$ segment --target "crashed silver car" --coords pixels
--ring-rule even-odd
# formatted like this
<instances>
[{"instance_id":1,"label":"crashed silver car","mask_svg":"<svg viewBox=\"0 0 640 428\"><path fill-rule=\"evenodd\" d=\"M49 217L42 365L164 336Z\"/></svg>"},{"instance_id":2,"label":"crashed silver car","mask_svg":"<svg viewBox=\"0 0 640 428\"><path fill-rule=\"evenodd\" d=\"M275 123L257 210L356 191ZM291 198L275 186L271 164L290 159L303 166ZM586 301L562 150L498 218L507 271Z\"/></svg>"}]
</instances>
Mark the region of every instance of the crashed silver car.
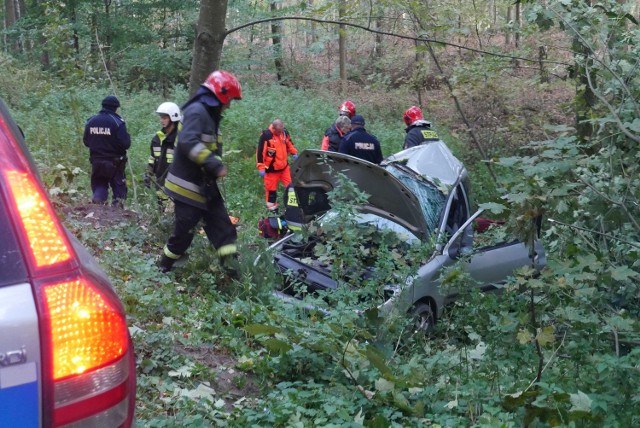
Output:
<instances>
[{"instance_id":1,"label":"crashed silver car","mask_svg":"<svg viewBox=\"0 0 640 428\"><path fill-rule=\"evenodd\" d=\"M351 156L338 153L314 150L305 150L292 166L292 178L298 205L305 223L313 220L318 224L329 222L335 217L327 193L339 188L341 177L345 177L366 195L367 200L357 205L353 226L371 225L376 229L395 233L400 241L433 249L423 260L413 260L413 274L397 283L387 285L380 309L384 312L394 309L407 312L415 316L417 327L428 331L442 314L443 308L459 294L460 289L443 289L439 282L444 269L458 262L471 279L473 284L485 291L493 289L513 274L516 269L526 266L539 270L546 264L543 246L537 239L531 248L516 240L486 244L474 228L474 222L483 211L471 212L468 176L463 164L454 156L442 141L434 141L427 144L407 149L389 157L379 166ZM313 249L323 246L314 235L303 231L289 234L270 246L276 265L284 279L278 295L290 299L303 297L294 284L304 284L305 293L336 290L342 283L340 276L349 272L336 272L334 260ZM361 278L366 278L367 266L363 266Z\"/></svg>"}]
</instances>

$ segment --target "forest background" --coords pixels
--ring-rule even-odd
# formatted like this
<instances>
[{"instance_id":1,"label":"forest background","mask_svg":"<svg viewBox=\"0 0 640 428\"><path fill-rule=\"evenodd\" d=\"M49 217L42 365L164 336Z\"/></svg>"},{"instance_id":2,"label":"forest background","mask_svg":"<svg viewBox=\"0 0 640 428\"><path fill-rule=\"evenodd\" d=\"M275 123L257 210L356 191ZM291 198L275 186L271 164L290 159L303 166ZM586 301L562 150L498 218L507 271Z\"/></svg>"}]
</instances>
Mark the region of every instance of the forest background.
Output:
<instances>
[{"instance_id":1,"label":"forest background","mask_svg":"<svg viewBox=\"0 0 640 428\"><path fill-rule=\"evenodd\" d=\"M128 313L138 361L137 421L140 426L637 426L640 395L638 306L640 270L639 176L640 110L638 2L605 0L469 1L345 1L123 0L87 1L4 0L0 93L22 128L59 213L69 229L91 249L114 282ZM419 104L443 139L470 170L475 200L508 221L508 232L525 240L532 233L532 218L543 214L543 238L550 264L538 278L520 271L498 296L476 294L461 270L448 271L441 282L469 291L446 313L433 337L411 333L411 320L403 316L392 319L357 316L348 298L327 317L290 308L270 295L279 280L269 263L252 263L267 247L254 226L264 213L263 188L255 170L254 153L258 135L276 116L283 119L299 149L316 148L344 99L352 99L388 155L400 150L404 135L403 110ZM154 264L171 229L172 215L157 212L153 193L141 185L151 138L160 125L154 109L165 100L182 104L208 72L217 67L234 72L243 84L243 101L235 102L224 117L225 162L231 171L222 186L230 212L240 218L239 235L244 275L240 282L225 283L204 236L196 236L187 264L166 276L159 273ZM128 169L130 197L123 212L90 205L88 154L81 141L83 126L106 94L118 95L132 140Z\"/></svg>"}]
</instances>

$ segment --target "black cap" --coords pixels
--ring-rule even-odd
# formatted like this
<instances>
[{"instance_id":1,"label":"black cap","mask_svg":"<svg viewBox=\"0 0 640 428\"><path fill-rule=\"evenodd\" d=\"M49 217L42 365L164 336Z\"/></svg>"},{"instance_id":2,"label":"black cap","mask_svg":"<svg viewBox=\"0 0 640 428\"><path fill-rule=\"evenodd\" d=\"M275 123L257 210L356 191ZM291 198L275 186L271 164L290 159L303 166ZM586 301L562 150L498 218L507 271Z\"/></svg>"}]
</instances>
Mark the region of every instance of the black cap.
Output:
<instances>
[{"instance_id":1,"label":"black cap","mask_svg":"<svg viewBox=\"0 0 640 428\"><path fill-rule=\"evenodd\" d=\"M351 119L351 124L354 125L359 125L364 126L365 124L365 120L363 116L359 115L354 115Z\"/></svg>"},{"instance_id":2,"label":"black cap","mask_svg":"<svg viewBox=\"0 0 640 428\"><path fill-rule=\"evenodd\" d=\"M103 107L109 107L115 110L116 109L120 107L120 103L118 99L114 96L108 96L103 99L102 104Z\"/></svg>"}]
</instances>

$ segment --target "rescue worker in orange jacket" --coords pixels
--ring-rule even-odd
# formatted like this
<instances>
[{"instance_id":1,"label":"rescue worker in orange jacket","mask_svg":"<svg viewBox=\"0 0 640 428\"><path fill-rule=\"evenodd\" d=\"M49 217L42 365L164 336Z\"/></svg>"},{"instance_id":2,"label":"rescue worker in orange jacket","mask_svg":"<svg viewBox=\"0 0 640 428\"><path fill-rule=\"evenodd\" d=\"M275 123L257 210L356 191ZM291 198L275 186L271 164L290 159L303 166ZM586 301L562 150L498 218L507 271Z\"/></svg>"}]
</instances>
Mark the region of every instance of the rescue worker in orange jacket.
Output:
<instances>
[{"instance_id":1,"label":"rescue worker in orange jacket","mask_svg":"<svg viewBox=\"0 0 640 428\"><path fill-rule=\"evenodd\" d=\"M228 276L239 278L238 252L236 244L237 232L229 217L223 197L218 187L217 180L227 175L227 169L222 160L222 141L219 129L223 111L227 109L232 101L241 99L242 95L241 85L234 75L226 71L219 70L211 73L189 101L183 107L183 125L174 153L174 159L165 180L165 191L175 204L175 216L174 229L165 246L159 265L163 272L169 271L177 260L181 258L192 243L194 232L200 220L204 220L204 231L219 257L221 266Z\"/></svg>"},{"instance_id":2,"label":"rescue worker in orange jacket","mask_svg":"<svg viewBox=\"0 0 640 428\"><path fill-rule=\"evenodd\" d=\"M285 188L291 183L291 176L288 161L288 155L291 154L294 160L297 159L297 151L291 139L289 132L285 129L284 124L281 119L275 119L268 128L263 131L260 136L256 152L256 162L259 175L263 178L266 194L266 205L268 210L273 211L278 210L277 195L278 182L281 182Z\"/></svg>"},{"instance_id":3,"label":"rescue worker in orange jacket","mask_svg":"<svg viewBox=\"0 0 640 428\"><path fill-rule=\"evenodd\" d=\"M345 129L347 122L340 118L345 117L351 119L356 113L356 106L352 101L346 100L338 107L339 116L336 120L325 132L321 145L321 150L338 152L339 148L340 142L345 133L349 131L349 129ZM350 127L350 119L348 124Z\"/></svg>"}]
</instances>

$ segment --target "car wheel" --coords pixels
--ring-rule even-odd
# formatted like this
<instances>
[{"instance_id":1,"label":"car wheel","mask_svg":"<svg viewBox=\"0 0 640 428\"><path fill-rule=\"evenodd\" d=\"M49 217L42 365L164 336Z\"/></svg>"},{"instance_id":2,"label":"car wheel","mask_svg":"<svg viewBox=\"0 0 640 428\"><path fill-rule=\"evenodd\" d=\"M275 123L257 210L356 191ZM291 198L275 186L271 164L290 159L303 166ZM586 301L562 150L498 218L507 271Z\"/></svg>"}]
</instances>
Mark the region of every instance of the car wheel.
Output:
<instances>
[{"instance_id":1,"label":"car wheel","mask_svg":"<svg viewBox=\"0 0 640 428\"><path fill-rule=\"evenodd\" d=\"M426 302L422 302L416 304L413 308L412 312L413 322L413 328L415 333L421 332L427 335L432 334L435 327L436 318L435 317L432 306Z\"/></svg>"}]
</instances>

